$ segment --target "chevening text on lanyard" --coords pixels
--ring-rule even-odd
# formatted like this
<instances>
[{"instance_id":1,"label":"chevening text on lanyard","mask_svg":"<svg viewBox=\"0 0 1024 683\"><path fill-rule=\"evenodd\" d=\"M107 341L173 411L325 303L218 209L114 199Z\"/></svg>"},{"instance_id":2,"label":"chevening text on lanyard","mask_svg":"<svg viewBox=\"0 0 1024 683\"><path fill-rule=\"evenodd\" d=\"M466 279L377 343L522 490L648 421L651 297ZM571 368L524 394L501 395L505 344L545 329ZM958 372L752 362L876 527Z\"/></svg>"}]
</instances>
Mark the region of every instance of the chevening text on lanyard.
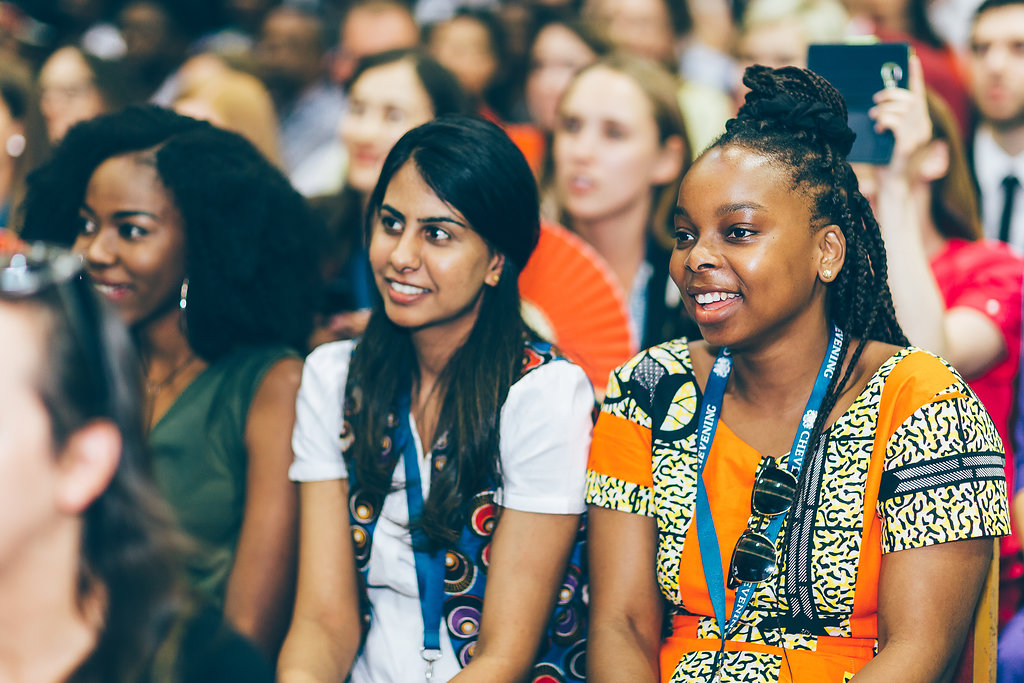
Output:
<instances>
[{"instance_id":1,"label":"chevening text on lanyard","mask_svg":"<svg viewBox=\"0 0 1024 683\"><path fill-rule=\"evenodd\" d=\"M722 347L708 378L701 407L697 447L698 460L696 521L699 547L707 586L721 634L722 645L715 659L712 681L717 681L724 656L725 642L739 621L756 587L756 582L744 582L737 588L732 613L726 621L726 602L724 574L717 535L703 478L703 474L719 419L726 385L732 369L732 359L728 347ZM833 323L828 347L795 435L788 462L788 468L798 479L804 462L812 430L829 384L836 371L843 342L843 332ZM772 519L764 534L774 545L785 518L785 512Z\"/></svg>"}]
</instances>

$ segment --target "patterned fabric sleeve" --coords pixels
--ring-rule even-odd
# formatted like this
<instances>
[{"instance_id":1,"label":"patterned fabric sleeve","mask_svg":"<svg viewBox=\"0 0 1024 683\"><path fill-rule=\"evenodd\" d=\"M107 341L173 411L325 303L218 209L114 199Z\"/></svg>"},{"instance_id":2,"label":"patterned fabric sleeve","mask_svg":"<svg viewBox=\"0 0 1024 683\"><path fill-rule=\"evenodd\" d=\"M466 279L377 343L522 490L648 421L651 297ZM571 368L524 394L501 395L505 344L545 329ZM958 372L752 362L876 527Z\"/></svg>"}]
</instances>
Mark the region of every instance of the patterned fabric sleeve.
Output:
<instances>
[{"instance_id":1,"label":"patterned fabric sleeve","mask_svg":"<svg viewBox=\"0 0 1024 683\"><path fill-rule=\"evenodd\" d=\"M963 539L1006 535L1010 532L1002 442L988 413L959 376L949 370L950 384L926 401L895 429L886 446L885 463L879 489L877 511L882 523L882 550L886 553Z\"/></svg>"},{"instance_id":2,"label":"patterned fabric sleeve","mask_svg":"<svg viewBox=\"0 0 1024 683\"><path fill-rule=\"evenodd\" d=\"M630 377L648 355L644 352L611 373L601 411L594 429L588 464L586 499L588 504L630 513L653 516L651 501L653 485L651 423L645 408L649 409L649 397L635 397Z\"/></svg>"}]
</instances>

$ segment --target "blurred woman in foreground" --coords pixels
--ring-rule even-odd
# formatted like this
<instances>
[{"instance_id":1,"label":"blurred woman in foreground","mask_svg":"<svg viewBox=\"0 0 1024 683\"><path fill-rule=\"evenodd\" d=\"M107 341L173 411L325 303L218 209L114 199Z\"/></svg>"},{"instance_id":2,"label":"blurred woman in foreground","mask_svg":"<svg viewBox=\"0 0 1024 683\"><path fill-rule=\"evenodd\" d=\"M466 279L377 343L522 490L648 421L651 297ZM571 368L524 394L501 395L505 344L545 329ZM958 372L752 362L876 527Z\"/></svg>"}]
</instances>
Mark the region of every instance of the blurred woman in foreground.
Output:
<instances>
[{"instance_id":1,"label":"blurred woman in foreground","mask_svg":"<svg viewBox=\"0 0 1024 683\"><path fill-rule=\"evenodd\" d=\"M9 680L135 683L139 681L271 681L267 666L251 645L221 626L212 614L197 612L184 580L181 543L170 513L153 484L143 438L140 379L130 338L113 313L102 305L82 275L80 259L66 252L36 249L0 254L0 547L0 630L5 636L0 655L0 679Z\"/></svg>"}]
</instances>

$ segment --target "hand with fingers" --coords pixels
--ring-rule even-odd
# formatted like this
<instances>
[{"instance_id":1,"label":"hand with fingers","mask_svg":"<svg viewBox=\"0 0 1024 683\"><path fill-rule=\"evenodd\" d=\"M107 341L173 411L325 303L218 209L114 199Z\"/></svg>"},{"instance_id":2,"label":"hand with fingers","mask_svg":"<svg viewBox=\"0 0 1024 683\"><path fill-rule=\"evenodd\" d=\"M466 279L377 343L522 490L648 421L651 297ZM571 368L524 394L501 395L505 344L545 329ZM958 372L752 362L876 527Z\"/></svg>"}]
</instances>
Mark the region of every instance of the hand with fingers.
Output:
<instances>
[{"instance_id":1,"label":"hand with fingers","mask_svg":"<svg viewBox=\"0 0 1024 683\"><path fill-rule=\"evenodd\" d=\"M915 55L909 57L909 89L894 87L888 87L876 93L873 98L876 105L869 110L869 115L875 123L875 131L880 132L887 130L893 133L895 140L892 157L888 165L880 168L879 172L891 177L908 173L910 169L910 162L914 154L928 144L932 138L932 126L928 111L923 70L920 59Z\"/></svg>"}]
</instances>

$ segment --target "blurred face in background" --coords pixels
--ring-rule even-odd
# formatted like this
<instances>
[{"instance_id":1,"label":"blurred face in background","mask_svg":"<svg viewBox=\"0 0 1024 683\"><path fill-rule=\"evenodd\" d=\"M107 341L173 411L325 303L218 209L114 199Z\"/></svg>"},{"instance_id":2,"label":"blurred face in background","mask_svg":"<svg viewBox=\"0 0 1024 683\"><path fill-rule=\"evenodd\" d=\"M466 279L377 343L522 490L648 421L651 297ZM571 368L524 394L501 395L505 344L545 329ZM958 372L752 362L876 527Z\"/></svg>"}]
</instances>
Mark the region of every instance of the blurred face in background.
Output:
<instances>
[{"instance_id":1,"label":"blurred face in background","mask_svg":"<svg viewBox=\"0 0 1024 683\"><path fill-rule=\"evenodd\" d=\"M603 27L611 41L617 48L652 59L661 63L674 65L676 61L674 28L666 0L587 0L584 8L585 16L597 26Z\"/></svg>"},{"instance_id":2,"label":"blurred face in background","mask_svg":"<svg viewBox=\"0 0 1024 683\"><path fill-rule=\"evenodd\" d=\"M481 97L499 69L498 59L487 27L475 18L469 17L456 17L435 27L431 33L429 49L434 58L453 73L466 92L473 97Z\"/></svg>"},{"instance_id":3,"label":"blurred face in background","mask_svg":"<svg viewBox=\"0 0 1024 683\"><path fill-rule=\"evenodd\" d=\"M145 0L135 0L124 7L119 16L119 28L125 43L125 60L144 69L161 66L166 67L168 62L177 58L184 52L186 39L180 35L172 19L163 8L156 3Z\"/></svg>"},{"instance_id":4,"label":"blurred face in background","mask_svg":"<svg viewBox=\"0 0 1024 683\"><path fill-rule=\"evenodd\" d=\"M562 100L558 124L554 137L555 182L560 202L575 223L614 220L652 202L653 186L670 182L679 170L680 156L669 153L661 143L652 105L643 90L629 76L599 65L581 73L572 84Z\"/></svg>"},{"instance_id":5,"label":"blurred face in background","mask_svg":"<svg viewBox=\"0 0 1024 683\"><path fill-rule=\"evenodd\" d=\"M339 43L331 64L332 77L335 82L343 85L348 84L355 72L359 62L364 57L392 50L413 48L419 44L419 30L412 15L406 8L395 5L384 7L355 7L348 14L342 24L339 35Z\"/></svg>"},{"instance_id":6,"label":"blurred face in background","mask_svg":"<svg viewBox=\"0 0 1024 683\"><path fill-rule=\"evenodd\" d=\"M94 75L79 51L73 47L65 47L54 52L44 64L39 74L40 104L50 141L55 143L62 139L69 128L80 121L87 120L106 112L107 106L94 81Z\"/></svg>"},{"instance_id":7,"label":"blurred face in background","mask_svg":"<svg viewBox=\"0 0 1024 683\"><path fill-rule=\"evenodd\" d=\"M264 24L257 53L265 82L271 91L284 97L293 97L318 79L323 74L324 56L319 24L314 18L283 7L270 14Z\"/></svg>"},{"instance_id":8,"label":"blurred face in background","mask_svg":"<svg viewBox=\"0 0 1024 683\"><path fill-rule=\"evenodd\" d=\"M910 0L845 0L844 4L852 17L856 20L869 22L874 29L896 32L909 32Z\"/></svg>"},{"instance_id":9,"label":"blurred face in background","mask_svg":"<svg viewBox=\"0 0 1024 683\"><path fill-rule=\"evenodd\" d=\"M404 133L434 118L434 109L429 96L420 80L412 60L402 60L368 69L359 76L350 88L348 109L341 123L341 137L348 153L347 184L364 195L370 194L376 184L388 152Z\"/></svg>"},{"instance_id":10,"label":"blurred face in background","mask_svg":"<svg viewBox=\"0 0 1024 683\"><path fill-rule=\"evenodd\" d=\"M978 17L972 30L968 58L973 99L984 119L996 128L1013 128L1024 124L1024 5L1012 5L988 10Z\"/></svg>"},{"instance_id":11,"label":"blurred face in background","mask_svg":"<svg viewBox=\"0 0 1024 683\"><path fill-rule=\"evenodd\" d=\"M797 66L805 69L807 62L808 41L800 22L792 17L762 24L746 31L740 37L737 44L737 61L741 69L756 64L777 68L785 66Z\"/></svg>"},{"instance_id":12,"label":"blurred face in background","mask_svg":"<svg viewBox=\"0 0 1024 683\"><path fill-rule=\"evenodd\" d=\"M553 23L545 27L536 35L530 54L530 69L526 85L527 104L533 121L545 131L553 130L556 124L558 103L577 71L594 61L598 57L579 36L563 24Z\"/></svg>"}]
</instances>

